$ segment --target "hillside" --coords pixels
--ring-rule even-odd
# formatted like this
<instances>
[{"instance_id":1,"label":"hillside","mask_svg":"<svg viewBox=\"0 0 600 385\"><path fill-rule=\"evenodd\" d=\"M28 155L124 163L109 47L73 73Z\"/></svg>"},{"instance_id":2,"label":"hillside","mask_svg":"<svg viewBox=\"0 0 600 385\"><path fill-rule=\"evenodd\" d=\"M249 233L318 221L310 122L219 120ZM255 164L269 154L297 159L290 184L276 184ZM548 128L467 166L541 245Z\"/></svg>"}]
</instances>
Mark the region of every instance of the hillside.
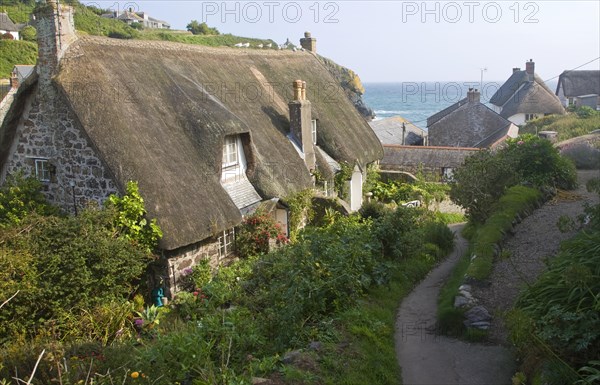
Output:
<instances>
[{"instance_id":1,"label":"hillside","mask_svg":"<svg viewBox=\"0 0 600 385\"><path fill-rule=\"evenodd\" d=\"M0 40L0 78L9 78L15 64L35 64L37 59L37 46L35 43L18 40Z\"/></svg>"},{"instance_id":2,"label":"hillside","mask_svg":"<svg viewBox=\"0 0 600 385\"><path fill-rule=\"evenodd\" d=\"M558 133L557 141L561 141L588 134L593 131L600 129L600 112L595 111L590 108L584 108L565 115L552 115L533 120L520 129L520 134L528 133L532 134L536 134L541 131L554 131Z\"/></svg>"}]
</instances>

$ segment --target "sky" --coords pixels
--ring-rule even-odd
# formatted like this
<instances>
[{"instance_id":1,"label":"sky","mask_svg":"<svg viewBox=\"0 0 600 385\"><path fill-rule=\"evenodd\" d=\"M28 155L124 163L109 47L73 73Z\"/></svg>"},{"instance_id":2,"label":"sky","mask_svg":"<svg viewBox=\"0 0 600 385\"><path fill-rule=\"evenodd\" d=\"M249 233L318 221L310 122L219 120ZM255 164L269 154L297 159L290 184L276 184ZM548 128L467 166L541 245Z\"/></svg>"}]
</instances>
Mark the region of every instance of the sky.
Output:
<instances>
[{"instance_id":1,"label":"sky","mask_svg":"<svg viewBox=\"0 0 600 385\"><path fill-rule=\"evenodd\" d=\"M117 1L81 0L82 3L113 9L125 9L132 8L148 12L151 16L169 22L173 29L184 29L191 20L203 21L222 32L246 37L269 38L281 44L288 38L296 45L307 30L317 39L318 53L354 70L364 82L449 81L479 81L483 75L484 81L503 81L510 75L513 67L525 68L525 62L532 58L536 65L536 71L544 80L556 77L563 71L575 68L592 61L579 69L600 69L600 0L572 1L563 0L539 1L366 1L347 0L341 1L282 1L274 0L242 1Z\"/></svg>"}]
</instances>

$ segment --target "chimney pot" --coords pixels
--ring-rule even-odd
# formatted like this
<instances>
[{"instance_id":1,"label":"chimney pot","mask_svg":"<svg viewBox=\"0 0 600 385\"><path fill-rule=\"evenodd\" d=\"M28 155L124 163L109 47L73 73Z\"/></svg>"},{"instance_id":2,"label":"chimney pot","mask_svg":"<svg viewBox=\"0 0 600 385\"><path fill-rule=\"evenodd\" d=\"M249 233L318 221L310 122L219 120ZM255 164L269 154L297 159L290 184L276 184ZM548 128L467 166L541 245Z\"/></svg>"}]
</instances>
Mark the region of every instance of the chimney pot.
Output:
<instances>
[{"instance_id":1,"label":"chimney pot","mask_svg":"<svg viewBox=\"0 0 600 385\"><path fill-rule=\"evenodd\" d=\"M471 103L479 103L480 101L480 92L476 89L470 89L467 94L468 102Z\"/></svg>"},{"instance_id":2,"label":"chimney pot","mask_svg":"<svg viewBox=\"0 0 600 385\"><path fill-rule=\"evenodd\" d=\"M301 95L301 100L307 100L306 97L306 81L304 81L302 82Z\"/></svg>"},{"instance_id":3,"label":"chimney pot","mask_svg":"<svg viewBox=\"0 0 600 385\"><path fill-rule=\"evenodd\" d=\"M302 100L302 80L296 80L293 82L294 96L294 100L298 101L301 100Z\"/></svg>"}]
</instances>

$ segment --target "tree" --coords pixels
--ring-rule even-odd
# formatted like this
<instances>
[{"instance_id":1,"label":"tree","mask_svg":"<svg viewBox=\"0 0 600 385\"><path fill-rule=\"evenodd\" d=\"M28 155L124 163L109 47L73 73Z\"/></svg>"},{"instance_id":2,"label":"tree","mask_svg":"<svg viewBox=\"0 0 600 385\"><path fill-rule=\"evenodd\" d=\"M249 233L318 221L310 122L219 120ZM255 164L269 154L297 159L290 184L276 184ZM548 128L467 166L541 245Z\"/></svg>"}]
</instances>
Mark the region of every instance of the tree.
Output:
<instances>
[{"instance_id":1,"label":"tree","mask_svg":"<svg viewBox=\"0 0 600 385\"><path fill-rule=\"evenodd\" d=\"M26 26L21 30L20 35L21 33L21 38L26 41L30 41L35 42L37 39L37 32L35 27L31 26Z\"/></svg>"},{"instance_id":2,"label":"tree","mask_svg":"<svg viewBox=\"0 0 600 385\"><path fill-rule=\"evenodd\" d=\"M192 20L186 27L187 30L191 32L195 35L218 35L221 33L215 28L211 28L204 22L200 23L196 20Z\"/></svg>"}]
</instances>

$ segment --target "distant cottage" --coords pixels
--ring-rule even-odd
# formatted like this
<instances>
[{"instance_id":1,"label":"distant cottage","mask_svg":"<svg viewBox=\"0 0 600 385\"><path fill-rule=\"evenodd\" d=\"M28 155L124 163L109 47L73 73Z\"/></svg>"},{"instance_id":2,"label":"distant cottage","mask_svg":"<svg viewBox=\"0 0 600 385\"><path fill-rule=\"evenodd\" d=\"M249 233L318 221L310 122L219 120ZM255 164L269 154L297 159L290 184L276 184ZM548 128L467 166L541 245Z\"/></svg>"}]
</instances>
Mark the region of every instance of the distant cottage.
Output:
<instances>
[{"instance_id":1,"label":"distant cottage","mask_svg":"<svg viewBox=\"0 0 600 385\"><path fill-rule=\"evenodd\" d=\"M558 97L551 91L540 77L535 72L535 63L531 60L526 63L526 68L524 72L518 68L513 68L513 72L506 82L497 91L490 100L494 110L502 116L517 125L522 125L532 119L552 114L564 114L565 111Z\"/></svg>"},{"instance_id":2,"label":"distant cottage","mask_svg":"<svg viewBox=\"0 0 600 385\"><path fill-rule=\"evenodd\" d=\"M163 29L170 29L170 24L165 21L159 20L149 16L146 12L135 12L131 7L129 10L123 11L115 11L108 13L102 15L102 17L116 19L126 23L126 24L130 25L134 23L140 23L144 28Z\"/></svg>"},{"instance_id":3,"label":"distant cottage","mask_svg":"<svg viewBox=\"0 0 600 385\"><path fill-rule=\"evenodd\" d=\"M137 181L151 217L156 217L164 233L159 273L167 276L171 289L176 290L181 271L203 259L218 263L232 253L236 227L244 216L261 206L269 210L275 219L287 226L286 196L306 188L315 188L314 174L319 172L325 180L319 187L323 194L330 194L334 176L343 161L353 169L348 200L349 209L356 211L362 204L362 186L368 164L382 158L383 150L376 136L341 89L332 90L332 85L337 83L313 53L269 50L243 51L161 42L128 41L89 36L75 37L72 8L50 1L36 14L40 57L37 71L24 82L12 96L12 101L0 114L0 177L20 171L37 176L44 184L47 198L69 211L90 201L103 202L111 193L123 192L128 180Z\"/></svg>"},{"instance_id":4,"label":"distant cottage","mask_svg":"<svg viewBox=\"0 0 600 385\"><path fill-rule=\"evenodd\" d=\"M480 92L476 89L469 89L467 97L428 118L427 120L429 145L432 146L483 148L495 147L509 137L516 137L518 133L518 127L480 102Z\"/></svg>"},{"instance_id":5,"label":"distant cottage","mask_svg":"<svg viewBox=\"0 0 600 385\"><path fill-rule=\"evenodd\" d=\"M574 106L578 107L583 106L588 106L594 109L600 110L600 70L581 70L577 71L564 71L559 77L556 94L564 107Z\"/></svg>"},{"instance_id":6,"label":"distant cottage","mask_svg":"<svg viewBox=\"0 0 600 385\"><path fill-rule=\"evenodd\" d=\"M6 13L0 13L0 36L7 33L13 36L13 40L19 40L20 36L19 35L20 28L12 21Z\"/></svg>"},{"instance_id":7,"label":"distant cottage","mask_svg":"<svg viewBox=\"0 0 600 385\"><path fill-rule=\"evenodd\" d=\"M425 131L402 117L398 116L382 119L369 122L371 127L383 145L400 145L421 146L425 144L425 140L427 135Z\"/></svg>"}]
</instances>

